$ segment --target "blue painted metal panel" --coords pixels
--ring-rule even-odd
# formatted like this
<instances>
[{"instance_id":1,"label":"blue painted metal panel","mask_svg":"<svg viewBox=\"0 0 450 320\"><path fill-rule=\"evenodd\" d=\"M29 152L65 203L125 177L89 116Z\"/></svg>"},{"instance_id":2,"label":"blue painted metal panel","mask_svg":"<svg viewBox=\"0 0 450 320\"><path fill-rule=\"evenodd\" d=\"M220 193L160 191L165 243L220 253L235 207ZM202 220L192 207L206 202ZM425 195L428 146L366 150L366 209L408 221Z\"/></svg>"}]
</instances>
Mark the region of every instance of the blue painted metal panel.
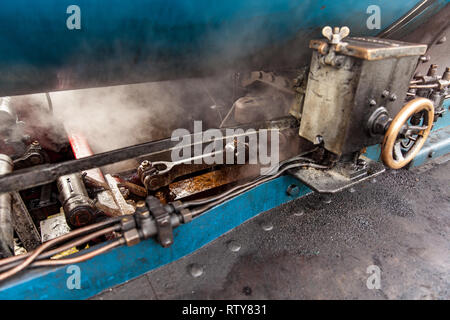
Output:
<instances>
[{"instance_id":1,"label":"blue painted metal panel","mask_svg":"<svg viewBox=\"0 0 450 320\"><path fill-rule=\"evenodd\" d=\"M424 145L418 154L411 163L411 167L416 167L424 164L427 162L444 155L450 153L450 126L448 126L432 132Z\"/></svg>"},{"instance_id":2,"label":"blue painted metal panel","mask_svg":"<svg viewBox=\"0 0 450 320\"><path fill-rule=\"evenodd\" d=\"M450 99L446 99L443 104L443 106L445 110L443 117L439 118L436 122L433 128L433 130L437 130L445 127L450 126Z\"/></svg>"},{"instance_id":3,"label":"blue painted metal panel","mask_svg":"<svg viewBox=\"0 0 450 320\"><path fill-rule=\"evenodd\" d=\"M416 167L424 164L439 157L450 153L450 114L449 110L450 106L450 99L446 99L444 103L444 107L446 111L443 116L437 120L429 137L424 145L418 154L411 163L411 167Z\"/></svg>"},{"instance_id":4,"label":"blue painted metal panel","mask_svg":"<svg viewBox=\"0 0 450 320\"><path fill-rule=\"evenodd\" d=\"M320 29L325 25L348 25L352 35L376 35L380 30L371 30L366 27L368 6L375 4L381 8L381 30L402 16L420 1L412 0L375 2L371 0L324 0L320 1L312 0L173 0L169 3L165 0L136 0L132 1L112 0L36 0L1 1L0 10L0 95L118 84L185 77L192 74L199 75L215 70L221 72L228 67L264 68L273 65L290 67L307 63L310 56L309 39L320 37ZM81 10L81 30L70 30L66 28L67 10L68 5L78 5ZM438 9L444 6L449 0L437 0L432 8Z\"/></svg>"},{"instance_id":5,"label":"blue painted metal panel","mask_svg":"<svg viewBox=\"0 0 450 320\"><path fill-rule=\"evenodd\" d=\"M66 267L52 269L34 270L1 284L0 289L0 299L80 299L90 297L105 289L132 279L144 273L174 261L193 252L251 218L263 212L311 192L306 186L299 184L298 180L288 176L284 176L259 186L245 193L210 210L192 221L175 229L175 243L169 248L163 248L153 240L148 240L135 246L118 248L78 265L81 269L81 289L69 290L66 285L67 279L70 275L66 273ZM299 186L299 194L295 196L287 195L286 190L292 183Z\"/></svg>"},{"instance_id":6,"label":"blue painted metal panel","mask_svg":"<svg viewBox=\"0 0 450 320\"><path fill-rule=\"evenodd\" d=\"M377 144L379 145L375 145L367 147L365 152L364 155L370 159L378 161L380 160L381 152L381 145Z\"/></svg>"}]
</instances>

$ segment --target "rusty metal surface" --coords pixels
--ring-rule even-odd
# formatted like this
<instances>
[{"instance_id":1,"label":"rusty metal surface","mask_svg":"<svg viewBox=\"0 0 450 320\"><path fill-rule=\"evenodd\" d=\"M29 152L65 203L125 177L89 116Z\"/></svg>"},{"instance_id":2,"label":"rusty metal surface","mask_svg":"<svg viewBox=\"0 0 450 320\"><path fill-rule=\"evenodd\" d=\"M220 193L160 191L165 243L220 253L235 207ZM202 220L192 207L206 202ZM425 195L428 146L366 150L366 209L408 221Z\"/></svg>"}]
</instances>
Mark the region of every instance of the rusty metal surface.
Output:
<instances>
[{"instance_id":1,"label":"rusty metal surface","mask_svg":"<svg viewBox=\"0 0 450 320\"><path fill-rule=\"evenodd\" d=\"M331 66L323 65L319 62L320 56L318 52L314 50L309 75L299 134L310 141L315 143L319 143L318 136L323 138L325 148L330 151L339 155L343 153L343 148L346 136L346 131L353 112L352 106L358 82L358 77L354 75L359 73L361 69L360 63L349 60L346 61L348 65L338 70Z\"/></svg>"},{"instance_id":2,"label":"rusty metal surface","mask_svg":"<svg viewBox=\"0 0 450 320\"><path fill-rule=\"evenodd\" d=\"M113 178L110 174L106 174L105 178L110 187L110 193L114 202L115 202L115 205L119 207L120 213L119 215L124 215L131 214L135 212L135 207L127 203L120 190L119 189L118 183L114 177Z\"/></svg>"},{"instance_id":3,"label":"rusty metal surface","mask_svg":"<svg viewBox=\"0 0 450 320\"><path fill-rule=\"evenodd\" d=\"M367 60L376 60L401 57L406 56L416 56L424 54L427 49L427 45L423 44L415 44L392 40L383 39L372 37L350 37L345 39L345 45L336 45L336 52L341 53L345 55ZM310 48L318 50L327 44L326 40L312 40L310 43Z\"/></svg>"},{"instance_id":4,"label":"rusty metal surface","mask_svg":"<svg viewBox=\"0 0 450 320\"><path fill-rule=\"evenodd\" d=\"M18 192L12 192L12 204L13 208L12 215L13 226L15 231L19 238L24 248L28 251L33 250L41 244L41 238L39 233L27 209L25 204L20 196Z\"/></svg>"},{"instance_id":5,"label":"rusty metal surface","mask_svg":"<svg viewBox=\"0 0 450 320\"><path fill-rule=\"evenodd\" d=\"M380 106L384 106L392 118L401 110L419 55L369 61L352 57L345 56L341 66L337 68L321 62L321 55L314 50L308 81L299 134L310 141L317 143L318 135L324 142L324 146L327 150L339 155L358 151L364 147L381 143L382 136L370 136L366 125L371 114Z\"/></svg>"},{"instance_id":6,"label":"rusty metal surface","mask_svg":"<svg viewBox=\"0 0 450 320\"><path fill-rule=\"evenodd\" d=\"M147 174L140 174L142 182L146 187L149 190L155 191L163 187L168 185L177 178L187 175L209 168L213 167L213 165L207 164L182 164L176 165L172 168L167 170L164 169L160 171L166 171L160 173L155 163L155 168L152 163L151 166L154 171Z\"/></svg>"},{"instance_id":7,"label":"rusty metal surface","mask_svg":"<svg viewBox=\"0 0 450 320\"><path fill-rule=\"evenodd\" d=\"M44 220L40 221L40 226L41 232L42 242L45 242L66 234L70 232L71 230L66 221L64 213L60 213L55 215L51 216Z\"/></svg>"},{"instance_id":8,"label":"rusty metal surface","mask_svg":"<svg viewBox=\"0 0 450 320\"><path fill-rule=\"evenodd\" d=\"M179 181L171 183L169 186L170 193L174 200L179 200L188 197L235 182L259 175L260 171L260 167L257 165L236 165L232 166L229 166L200 175L192 177Z\"/></svg>"}]
</instances>

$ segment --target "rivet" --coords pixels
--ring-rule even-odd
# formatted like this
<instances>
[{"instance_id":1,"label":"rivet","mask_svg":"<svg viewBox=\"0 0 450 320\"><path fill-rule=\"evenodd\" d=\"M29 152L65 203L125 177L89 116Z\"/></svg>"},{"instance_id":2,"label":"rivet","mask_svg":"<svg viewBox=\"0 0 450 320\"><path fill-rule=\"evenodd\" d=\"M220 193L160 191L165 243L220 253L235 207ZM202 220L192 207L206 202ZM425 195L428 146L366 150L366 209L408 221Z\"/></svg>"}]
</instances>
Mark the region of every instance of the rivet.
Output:
<instances>
[{"instance_id":1,"label":"rivet","mask_svg":"<svg viewBox=\"0 0 450 320\"><path fill-rule=\"evenodd\" d=\"M437 43L437 44L441 44L446 42L446 36L444 36L438 40Z\"/></svg>"},{"instance_id":2,"label":"rivet","mask_svg":"<svg viewBox=\"0 0 450 320\"><path fill-rule=\"evenodd\" d=\"M322 195L322 201L327 204L331 203L332 201L331 196L327 194L323 194L325 195Z\"/></svg>"},{"instance_id":3,"label":"rivet","mask_svg":"<svg viewBox=\"0 0 450 320\"><path fill-rule=\"evenodd\" d=\"M196 278L202 276L204 271L203 266L202 266L198 264L192 264L188 266L188 270L192 277Z\"/></svg>"},{"instance_id":4,"label":"rivet","mask_svg":"<svg viewBox=\"0 0 450 320\"><path fill-rule=\"evenodd\" d=\"M298 212L296 212L295 211L294 216L299 217L304 215L304 211L302 210Z\"/></svg>"},{"instance_id":5,"label":"rivet","mask_svg":"<svg viewBox=\"0 0 450 320\"><path fill-rule=\"evenodd\" d=\"M261 225L261 226L264 231L270 231L274 228L273 227L272 223L268 222L266 222Z\"/></svg>"},{"instance_id":6,"label":"rivet","mask_svg":"<svg viewBox=\"0 0 450 320\"><path fill-rule=\"evenodd\" d=\"M230 241L227 246L230 251L233 252L237 252L241 249L241 245L238 242L234 241Z\"/></svg>"},{"instance_id":7,"label":"rivet","mask_svg":"<svg viewBox=\"0 0 450 320\"><path fill-rule=\"evenodd\" d=\"M146 202L141 200L136 203L136 207L140 208L145 207L146 204L144 203Z\"/></svg>"},{"instance_id":8,"label":"rivet","mask_svg":"<svg viewBox=\"0 0 450 320\"><path fill-rule=\"evenodd\" d=\"M295 196L299 194L300 192L300 190L298 186L294 184L293 184L289 186L288 187L286 191L289 196Z\"/></svg>"}]
</instances>

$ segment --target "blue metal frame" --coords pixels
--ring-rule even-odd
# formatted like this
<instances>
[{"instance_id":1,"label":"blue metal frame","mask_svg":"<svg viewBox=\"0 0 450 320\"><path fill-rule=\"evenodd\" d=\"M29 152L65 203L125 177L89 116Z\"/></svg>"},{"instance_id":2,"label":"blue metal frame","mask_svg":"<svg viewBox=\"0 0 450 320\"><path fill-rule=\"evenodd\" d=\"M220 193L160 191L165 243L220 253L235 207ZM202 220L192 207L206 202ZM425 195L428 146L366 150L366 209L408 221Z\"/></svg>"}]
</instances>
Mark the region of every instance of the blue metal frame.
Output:
<instances>
[{"instance_id":1,"label":"blue metal frame","mask_svg":"<svg viewBox=\"0 0 450 320\"><path fill-rule=\"evenodd\" d=\"M66 284L70 274L66 273L67 267L52 268L35 270L25 273L6 282L0 286L0 299L83 299L88 298L106 289L137 277L149 271L174 261L195 251L246 221L263 212L310 193L310 189L298 182L295 178L288 176L283 176L261 185L208 211L188 224L181 226L174 230L176 242L169 248L163 248L153 240L148 240L132 247L121 247L77 265L81 270L81 289L69 290ZM292 184L299 186L299 194L291 196L285 191Z\"/></svg>"},{"instance_id":2,"label":"blue metal frame","mask_svg":"<svg viewBox=\"0 0 450 320\"><path fill-rule=\"evenodd\" d=\"M433 128L433 130L430 134L426 142L418 154L411 163L411 167L416 167L424 164L427 162L444 155L450 153L450 114L449 110L450 104L450 99L446 99L444 103L444 107L446 111L442 118L438 119Z\"/></svg>"},{"instance_id":3,"label":"blue metal frame","mask_svg":"<svg viewBox=\"0 0 450 320\"><path fill-rule=\"evenodd\" d=\"M384 1L362 0L215 0L171 0L135 0L131 1L115 0L16 0L0 2L0 68L2 72L0 79L0 95L13 95L58 90L173 79L178 79L180 75L199 76L229 68L234 70L244 67L269 68L285 50L299 52L293 55L283 55L284 64L300 65L309 54L308 39L321 37L320 30L325 25L339 26L348 25L353 36L374 36L406 13L417 4L420 0ZM65 12L70 5L78 5L81 10L81 30L70 30L65 26L69 15ZM369 16L367 9L372 5L378 5L381 10L381 29L367 29L366 22ZM436 0L414 23L439 10L450 0Z\"/></svg>"}]
</instances>

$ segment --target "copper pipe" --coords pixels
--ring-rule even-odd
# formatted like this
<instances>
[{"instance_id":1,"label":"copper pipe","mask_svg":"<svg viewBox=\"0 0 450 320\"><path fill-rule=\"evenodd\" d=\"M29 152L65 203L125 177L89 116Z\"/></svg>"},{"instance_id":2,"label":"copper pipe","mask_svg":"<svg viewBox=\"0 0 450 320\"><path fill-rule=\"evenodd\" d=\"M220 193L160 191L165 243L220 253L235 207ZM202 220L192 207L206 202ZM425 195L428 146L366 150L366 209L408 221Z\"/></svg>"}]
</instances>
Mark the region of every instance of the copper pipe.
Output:
<instances>
[{"instance_id":1,"label":"copper pipe","mask_svg":"<svg viewBox=\"0 0 450 320\"><path fill-rule=\"evenodd\" d=\"M56 254L72 248L86 243L89 241L94 239L100 236L120 230L121 226L120 225L116 225L111 227L103 229L102 229L91 234L85 236L81 238L68 243L62 246L46 252L40 256L39 255L38 260L50 257Z\"/></svg>"},{"instance_id":2,"label":"copper pipe","mask_svg":"<svg viewBox=\"0 0 450 320\"><path fill-rule=\"evenodd\" d=\"M45 243L47 249L50 242L53 245L59 242L67 240L79 235L81 235L87 232L92 231L98 228L106 226L118 221L125 216L121 216L120 218L114 218L110 219L78 229L62 236L51 240ZM31 256L34 251L22 255L10 257L0 260L0 266L6 264L19 260L23 259L23 257L27 257ZM34 250L38 250L40 247L38 248Z\"/></svg>"},{"instance_id":3,"label":"copper pipe","mask_svg":"<svg viewBox=\"0 0 450 320\"><path fill-rule=\"evenodd\" d=\"M410 85L409 87L410 89L414 89L431 88L438 88L439 86L439 84L425 84L423 85Z\"/></svg>"},{"instance_id":4,"label":"copper pipe","mask_svg":"<svg viewBox=\"0 0 450 320\"><path fill-rule=\"evenodd\" d=\"M106 252L112 249L120 246L125 244L125 240L122 238L120 238L100 248L84 254L76 257L70 258L52 260L50 259L38 261L34 262L31 266L33 267L54 266L79 263L90 259L101 254Z\"/></svg>"},{"instance_id":5,"label":"copper pipe","mask_svg":"<svg viewBox=\"0 0 450 320\"><path fill-rule=\"evenodd\" d=\"M35 259L39 260L50 257L54 255L69 249L86 243L91 240L103 235L116 231L117 231L121 228L119 224L111 227L99 230L91 234L85 236L81 238L68 243L62 246L49 251L44 252ZM19 264L19 260L25 259L27 255L16 256L23 259L17 259L9 264L12 265L4 265L2 268L0 265L0 272L7 270Z\"/></svg>"}]
</instances>

